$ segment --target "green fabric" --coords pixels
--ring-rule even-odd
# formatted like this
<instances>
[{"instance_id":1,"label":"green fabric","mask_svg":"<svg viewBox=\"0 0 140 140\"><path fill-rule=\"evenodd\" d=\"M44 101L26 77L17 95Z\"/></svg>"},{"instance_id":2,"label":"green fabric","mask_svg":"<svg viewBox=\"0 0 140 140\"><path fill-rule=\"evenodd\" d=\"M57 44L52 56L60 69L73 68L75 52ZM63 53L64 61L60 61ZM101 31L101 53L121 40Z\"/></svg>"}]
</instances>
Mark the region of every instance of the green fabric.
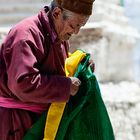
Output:
<instances>
[{"instance_id":1,"label":"green fabric","mask_svg":"<svg viewBox=\"0 0 140 140\"><path fill-rule=\"evenodd\" d=\"M44 135L45 121L46 123L47 112L44 112L43 114L39 119L28 131L22 140L43 140Z\"/></svg>"},{"instance_id":2,"label":"green fabric","mask_svg":"<svg viewBox=\"0 0 140 140\"><path fill-rule=\"evenodd\" d=\"M78 77L82 82L82 83L78 92L75 96L71 97L69 101L66 105L62 119L56 136L55 140L115 140L112 127L106 108L102 99L98 83L95 76L91 71L90 66L89 68L88 63L90 56L88 53L87 55L80 64L77 71L74 77ZM26 135L23 140L42 140L43 138L44 130L43 130L45 123L45 119L43 115L43 119L41 118L29 131Z\"/></svg>"},{"instance_id":3,"label":"green fabric","mask_svg":"<svg viewBox=\"0 0 140 140\"><path fill-rule=\"evenodd\" d=\"M76 96L71 97L70 100L66 106L65 109L57 135L55 140L115 140L112 127L106 108L102 99L98 83L89 66L87 66L89 59L89 54L87 54L87 55L84 59L79 66L77 71L75 75L77 77L82 81L82 84L79 91L76 95Z\"/></svg>"}]
</instances>

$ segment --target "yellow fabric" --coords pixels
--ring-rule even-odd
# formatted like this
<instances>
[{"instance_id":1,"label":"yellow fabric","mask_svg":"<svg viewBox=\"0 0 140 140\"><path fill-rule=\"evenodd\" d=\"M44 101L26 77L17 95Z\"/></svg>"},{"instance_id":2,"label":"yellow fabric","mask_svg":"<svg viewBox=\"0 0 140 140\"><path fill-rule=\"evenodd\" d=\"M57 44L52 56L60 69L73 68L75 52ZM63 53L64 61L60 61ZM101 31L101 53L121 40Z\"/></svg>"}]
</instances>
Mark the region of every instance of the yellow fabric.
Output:
<instances>
[{"instance_id":1,"label":"yellow fabric","mask_svg":"<svg viewBox=\"0 0 140 140\"><path fill-rule=\"evenodd\" d=\"M60 121L62 117L63 113L66 103L52 103L49 109L46 121L45 129L44 134L44 139L42 140L54 140L57 132Z\"/></svg>"},{"instance_id":2,"label":"yellow fabric","mask_svg":"<svg viewBox=\"0 0 140 140\"><path fill-rule=\"evenodd\" d=\"M65 102L63 103L52 103L48 111L46 122L44 134L44 139L42 140L54 140L57 133L58 128L63 114L66 103ZM79 64L86 54L86 53L83 52L79 50L77 50L77 51L70 55L70 57L66 59L65 65L65 69L66 75L67 77L74 76L75 73Z\"/></svg>"},{"instance_id":3,"label":"yellow fabric","mask_svg":"<svg viewBox=\"0 0 140 140\"><path fill-rule=\"evenodd\" d=\"M86 53L83 52L79 50L77 50L77 51L70 55L70 57L66 59L65 66L65 68L66 76L71 77L69 76L74 76L75 73L79 64L84 57L85 57Z\"/></svg>"}]
</instances>

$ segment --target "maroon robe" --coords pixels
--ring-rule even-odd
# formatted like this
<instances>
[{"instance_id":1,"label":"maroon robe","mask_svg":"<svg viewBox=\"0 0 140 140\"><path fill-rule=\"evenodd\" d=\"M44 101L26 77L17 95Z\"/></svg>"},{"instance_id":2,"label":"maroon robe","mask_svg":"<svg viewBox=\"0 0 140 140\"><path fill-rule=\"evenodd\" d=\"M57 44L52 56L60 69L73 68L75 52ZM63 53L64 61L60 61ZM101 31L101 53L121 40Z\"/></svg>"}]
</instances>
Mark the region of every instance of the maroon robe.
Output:
<instances>
[{"instance_id":1,"label":"maroon robe","mask_svg":"<svg viewBox=\"0 0 140 140\"><path fill-rule=\"evenodd\" d=\"M70 94L70 85L71 83L69 78L65 77L64 66L65 59L68 55L68 42L61 42L57 39L57 35L55 31L51 16L48 7L45 7L38 15L28 18L20 22L14 27L11 29L6 38L1 46L0 57L0 96L4 97L17 99L17 100L31 104L46 105L47 110L51 102L57 102L68 101ZM0 140L21 140L28 128L30 128L33 122L31 112L25 110L19 109L7 109L0 106Z\"/></svg>"}]
</instances>

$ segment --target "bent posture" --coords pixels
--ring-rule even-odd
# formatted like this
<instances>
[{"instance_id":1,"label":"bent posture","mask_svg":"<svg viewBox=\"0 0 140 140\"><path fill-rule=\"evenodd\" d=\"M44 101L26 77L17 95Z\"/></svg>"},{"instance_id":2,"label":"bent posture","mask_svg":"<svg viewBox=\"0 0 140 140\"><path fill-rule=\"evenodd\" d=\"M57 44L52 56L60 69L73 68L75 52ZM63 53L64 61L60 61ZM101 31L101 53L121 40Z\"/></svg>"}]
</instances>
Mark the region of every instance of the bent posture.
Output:
<instances>
[{"instance_id":1,"label":"bent posture","mask_svg":"<svg viewBox=\"0 0 140 140\"><path fill-rule=\"evenodd\" d=\"M49 6L45 6L38 14L38 15L27 18L16 24L10 31L1 45L0 54L0 121L1 119L0 128L0 140L21 140L27 130L31 127L34 122L36 118L40 116L44 110L47 110L52 102L67 102L72 94L73 97L77 92L79 88L80 82L79 78L69 77L69 78L65 76L64 66L65 60L68 56L69 44L68 40L73 34L77 34L82 26L84 26L89 18L92 12L92 5L94 0L53 0Z\"/></svg>"}]
</instances>

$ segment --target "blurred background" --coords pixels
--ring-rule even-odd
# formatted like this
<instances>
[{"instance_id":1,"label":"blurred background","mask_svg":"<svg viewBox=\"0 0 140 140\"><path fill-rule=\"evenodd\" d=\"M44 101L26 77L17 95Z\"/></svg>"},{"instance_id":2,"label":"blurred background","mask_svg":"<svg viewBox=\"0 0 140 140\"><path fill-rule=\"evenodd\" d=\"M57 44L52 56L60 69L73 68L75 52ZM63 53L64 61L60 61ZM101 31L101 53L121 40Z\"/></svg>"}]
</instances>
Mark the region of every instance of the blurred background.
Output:
<instances>
[{"instance_id":1,"label":"blurred background","mask_svg":"<svg viewBox=\"0 0 140 140\"><path fill-rule=\"evenodd\" d=\"M104 100L114 129L116 140L140 140L140 32L140 10L139 6L140 4L140 0L96 0L95 4L94 2L93 14L90 18L87 24L83 27L78 35L72 37L70 41L71 45L70 51L72 52L79 48L89 52L96 65L96 69L95 74L99 82L99 84L102 94ZM49 4L50 0L21 0L23 1L15 0L0 0L0 43L3 41L5 36L11 27L24 18L38 13L39 10L45 5Z\"/></svg>"}]
</instances>

